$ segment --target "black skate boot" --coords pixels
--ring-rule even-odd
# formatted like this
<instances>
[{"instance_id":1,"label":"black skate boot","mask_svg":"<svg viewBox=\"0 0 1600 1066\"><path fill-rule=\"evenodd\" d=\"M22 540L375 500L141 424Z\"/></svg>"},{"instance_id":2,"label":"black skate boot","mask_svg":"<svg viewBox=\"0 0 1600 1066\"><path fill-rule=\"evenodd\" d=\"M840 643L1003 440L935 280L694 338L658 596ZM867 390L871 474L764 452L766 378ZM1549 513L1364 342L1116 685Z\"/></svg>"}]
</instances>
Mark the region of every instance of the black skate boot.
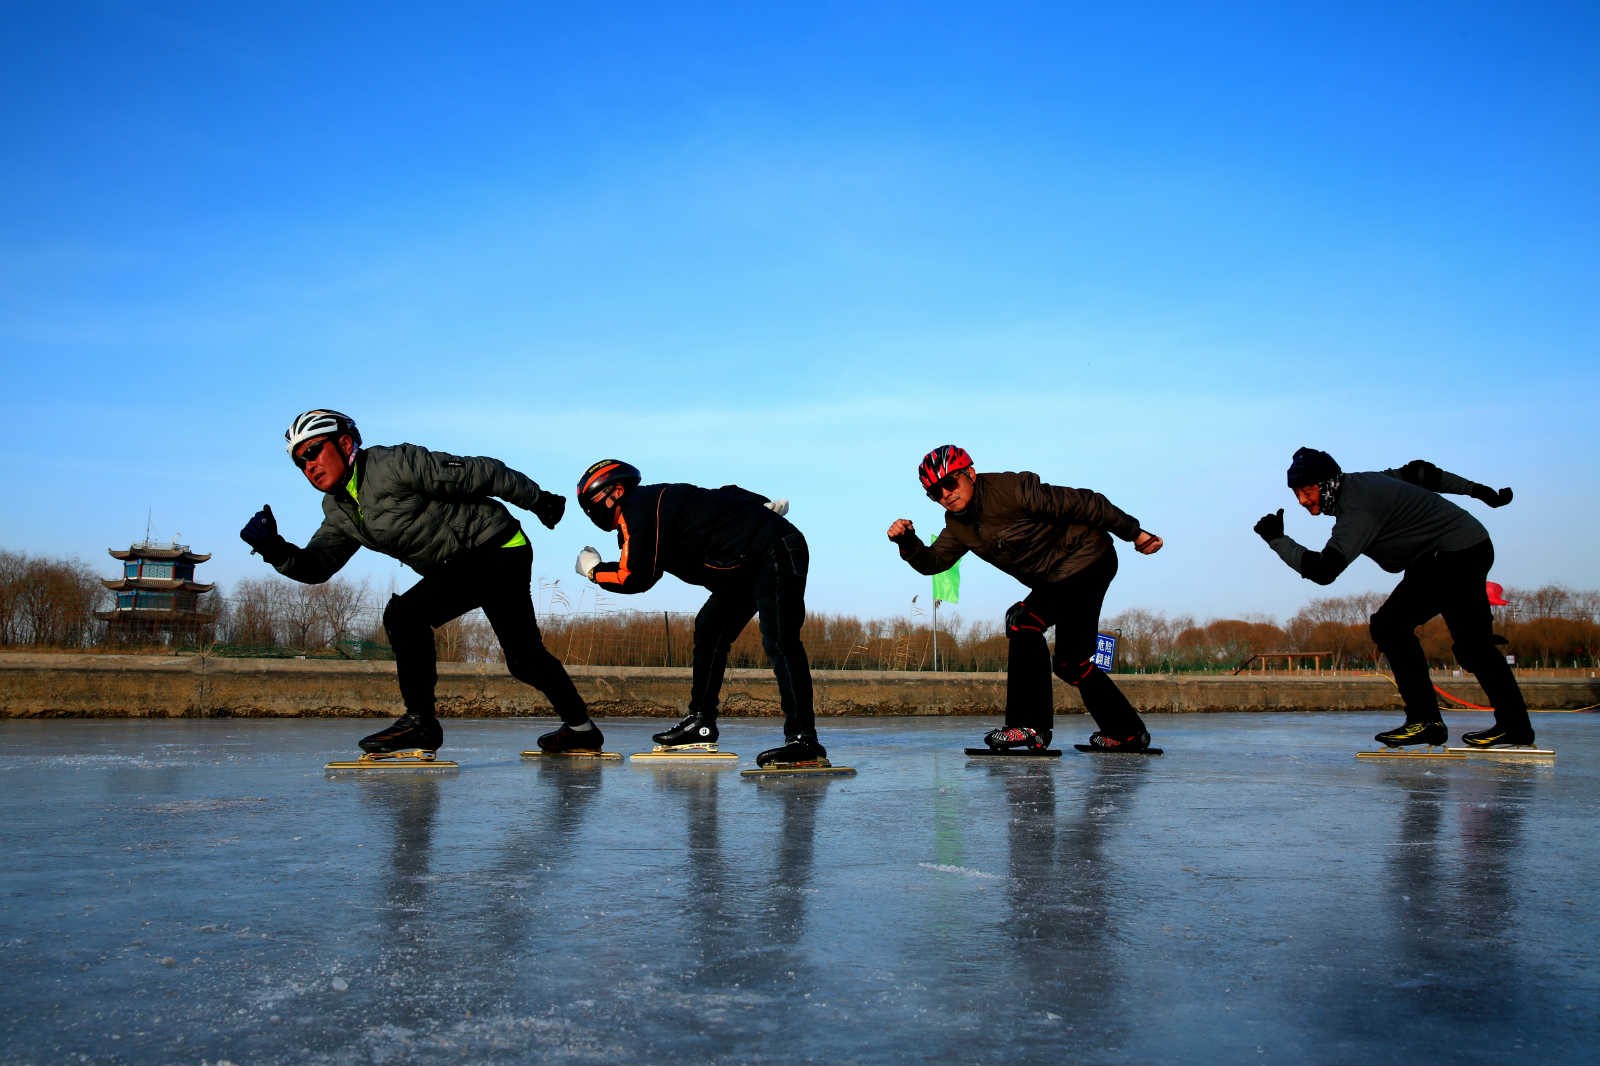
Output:
<instances>
[{"instance_id":1,"label":"black skate boot","mask_svg":"<svg viewBox=\"0 0 1600 1066\"><path fill-rule=\"evenodd\" d=\"M1373 739L1389 747L1397 747L1418 745L1441 746L1447 743L1449 730L1441 720L1435 719L1428 721L1409 721L1394 729L1376 734Z\"/></svg>"},{"instance_id":2,"label":"black skate boot","mask_svg":"<svg viewBox=\"0 0 1600 1066\"><path fill-rule=\"evenodd\" d=\"M370 754L381 754L407 750L435 751L442 746L442 728L436 718L425 718L412 714L405 714L389 727L359 740L361 750Z\"/></svg>"},{"instance_id":3,"label":"black skate boot","mask_svg":"<svg viewBox=\"0 0 1600 1066\"><path fill-rule=\"evenodd\" d=\"M1123 737L1116 737L1096 731L1089 739L1089 747L1097 751L1140 752L1149 750L1151 738L1147 731Z\"/></svg>"},{"instance_id":4,"label":"black skate boot","mask_svg":"<svg viewBox=\"0 0 1600 1066\"><path fill-rule=\"evenodd\" d=\"M1531 728L1521 731L1513 731L1496 724L1484 730L1463 733L1461 738L1464 743L1472 747L1483 748L1533 746L1535 741L1535 734Z\"/></svg>"},{"instance_id":5,"label":"black skate boot","mask_svg":"<svg viewBox=\"0 0 1600 1066\"><path fill-rule=\"evenodd\" d=\"M1019 750L1036 751L1048 748L1051 737L1048 731L1043 734L1031 728L1010 726L992 730L984 736L985 745L994 750Z\"/></svg>"},{"instance_id":6,"label":"black skate boot","mask_svg":"<svg viewBox=\"0 0 1600 1066\"><path fill-rule=\"evenodd\" d=\"M814 737L804 736L788 739L783 746L763 751L757 756L757 767L803 765L829 765L826 758L827 752Z\"/></svg>"},{"instance_id":7,"label":"black skate boot","mask_svg":"<svg viewBox=\"0 0 1600 1066\"><path fill-rule=\"evenodd\" d=\"M719 734L715 719L703 716L698 712L692 712L670 729L653 735L652 740L663 748L697 745L707 745L714 751Z\"/></svg>"},{"instance_id":8,"label":"black skate boot","mask_svg":"<svg viewBox=\"0 0 1600 1066\"><path fill-rule=\"evenodd\" d=\"M591 724L591 729L577 731L564 723L556 730L537 737L537 744L542 751L554 754L585 752L600 753L603 747L604 738L600 728Z\"/></svg>"}]
</instances>

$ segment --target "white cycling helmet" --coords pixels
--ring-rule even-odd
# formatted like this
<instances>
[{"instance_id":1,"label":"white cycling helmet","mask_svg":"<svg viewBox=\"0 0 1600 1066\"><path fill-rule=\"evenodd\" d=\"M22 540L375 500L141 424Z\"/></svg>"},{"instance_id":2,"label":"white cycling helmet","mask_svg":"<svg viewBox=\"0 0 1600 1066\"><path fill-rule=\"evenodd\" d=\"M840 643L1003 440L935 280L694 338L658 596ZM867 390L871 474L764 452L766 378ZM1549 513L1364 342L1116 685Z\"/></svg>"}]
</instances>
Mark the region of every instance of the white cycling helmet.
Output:
<instances>
[{"instance_id":1,"label":"white cycling helmet","mask_svg":"<svg viewBox=\"0 0 1600 1066\"><path fill-rule=\"evenodd\" d=\"M313 409L298 415L285 432L286 449L292 460L299 446L310 440L320 437L347 434L351 437L358 448L361 443L361 436L353 419L343 413L329 409Z\"/></svg>"}]
</instances>

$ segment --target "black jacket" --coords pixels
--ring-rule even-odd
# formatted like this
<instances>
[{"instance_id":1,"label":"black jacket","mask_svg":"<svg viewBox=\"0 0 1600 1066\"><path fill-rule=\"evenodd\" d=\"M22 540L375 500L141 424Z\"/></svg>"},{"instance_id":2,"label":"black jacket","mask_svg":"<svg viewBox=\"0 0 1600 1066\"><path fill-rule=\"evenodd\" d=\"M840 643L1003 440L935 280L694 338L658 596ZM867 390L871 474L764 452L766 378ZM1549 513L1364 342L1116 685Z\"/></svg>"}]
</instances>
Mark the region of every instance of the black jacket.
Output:
<instances>
[{"instance_id":1,"label":"black jacket","mask_svg":"<svg viewBox=\"0 0 1600 1066\"><path fill-rule=\"evenodd\" d=\"M624 594L644 592L666 572L688 583L715 590L750 580L750 570L766 548L786 535L799 533L792 524L765 506L768 498L733 485L710 490L685 483L634 486L623 498L617 536L622 555L616 563L599 563L591 577L599 587Z\"/></svg>"}]
</instances>

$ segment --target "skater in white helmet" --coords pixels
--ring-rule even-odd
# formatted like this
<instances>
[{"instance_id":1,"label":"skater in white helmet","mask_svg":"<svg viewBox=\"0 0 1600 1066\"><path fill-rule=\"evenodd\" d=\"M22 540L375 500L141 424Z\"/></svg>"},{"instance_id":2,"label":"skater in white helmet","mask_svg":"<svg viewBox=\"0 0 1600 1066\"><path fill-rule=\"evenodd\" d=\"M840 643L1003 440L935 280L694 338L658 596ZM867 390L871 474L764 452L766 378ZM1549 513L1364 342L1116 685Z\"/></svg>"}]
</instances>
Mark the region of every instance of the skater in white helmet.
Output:
<instances>
[{"instance_id":1,"label":"skater in white helmet","mask_svg":"<svg viewBox=\"0 0 1600 1066\"><path fill-rule=\"evenodd\" d=\"M523 528L501 499L531 512L546 528L556 528L567 501L495 458L458 456L407 444L366 447L351 417L330 409L312 409L295 418L284 436L289 457L323 497L323 523L302 548L280 536L270 506L265 506L241 529L241 538L281 574L304 583L326 582L363 546L398 559L423 576L413 587L390 600L382 618L393 648L405 713L392 725L359 741L362 750L375 754L414 749L437 751L443 740L434 702L437 677L434 629L476 608L481 608L499 640L511 675L543 692L564 724L538 740L544 750L600 751L603 738L564 667L542 642L530 594L532 550Z\"/></svg>"}]
</instances>

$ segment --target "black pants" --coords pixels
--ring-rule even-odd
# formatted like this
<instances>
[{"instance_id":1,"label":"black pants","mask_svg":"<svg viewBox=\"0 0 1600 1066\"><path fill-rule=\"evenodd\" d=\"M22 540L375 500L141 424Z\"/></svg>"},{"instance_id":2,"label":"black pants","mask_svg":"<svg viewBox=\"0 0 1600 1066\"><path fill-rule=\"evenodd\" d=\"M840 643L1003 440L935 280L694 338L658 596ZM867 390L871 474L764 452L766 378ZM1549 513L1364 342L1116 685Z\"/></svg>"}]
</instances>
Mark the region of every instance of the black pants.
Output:
<instances>
[{"instance_id":1,"label":"black pants","mask_svg":"<svg viewBox=\"0 0 1600 1066\"><path fill-rule=\"evenodd\" d=\"M436 716L437 658L433 630L477 607L483 610L502 648L509 674L544 693L563 722L575 726L589 720L586 706L560 661L543 645L530 594L532 551L531 546L475 548L454 558L390 601L382 619L396 657L397 676L406 712L427 718Z\"/></svg>"},{"instance_id":2,"label":"black pants","mask_svg":"<svg viewBox=\"0 0 1600 1066\"><path fill-rule=\"evenodd\" d=\"M1526 704L1512 672L1493 640L1492 616L1484 583L1495 558L1491 541L1486 540L1470 548L1452 552L1436 552L1409 566L1399 584L1370 620L1370 633L1376 645L1388 660L1403 701L1408 721L1432 721L1440 718L1439 702L1416 629L1437 615L1442 615L1453 640L1452 651L1461 666L1475 675L1495 711L1496 725L1515 731L1531 730Z\"/></svg>"},{"instance_id":3,"label":"black pants","mask_svg":"<svg viewBox=\"0 0 1600 1066\"><path fill-rule=\"evenodd\" d=\"M1116 554L1109 552L1087 568L1058 583L1036 587L1007 613L1006 624L1009 646L1005 725L1031 728L1047 736L1053 728L1052 672L1078 689L1086 709L1100 732L1113 737L1128 737L1146 731L1141 717L1108 675L1093 665L1104 597L1118 569ZM1054 624L1055 648L1053 658L1043 633Z\"/></svg>"},{"instance_id":4,"label":"black pants","mask_svg":"<svg viewBox=\"0 0 1600 1066\"><path fill-rule=\"evenodd\" d=\"M807 654L799 635L805 618L804 596L809 566L809 549L803 536L797 532L784 537L760 553L747 581L715 590L697 615L694 631L693 664L689 710L703 717L715 720L731 645L753 616L758 619L764 649L772 665L777 684L787 739L816 736L812 681Z\"/></svg>"}]
</instances>

